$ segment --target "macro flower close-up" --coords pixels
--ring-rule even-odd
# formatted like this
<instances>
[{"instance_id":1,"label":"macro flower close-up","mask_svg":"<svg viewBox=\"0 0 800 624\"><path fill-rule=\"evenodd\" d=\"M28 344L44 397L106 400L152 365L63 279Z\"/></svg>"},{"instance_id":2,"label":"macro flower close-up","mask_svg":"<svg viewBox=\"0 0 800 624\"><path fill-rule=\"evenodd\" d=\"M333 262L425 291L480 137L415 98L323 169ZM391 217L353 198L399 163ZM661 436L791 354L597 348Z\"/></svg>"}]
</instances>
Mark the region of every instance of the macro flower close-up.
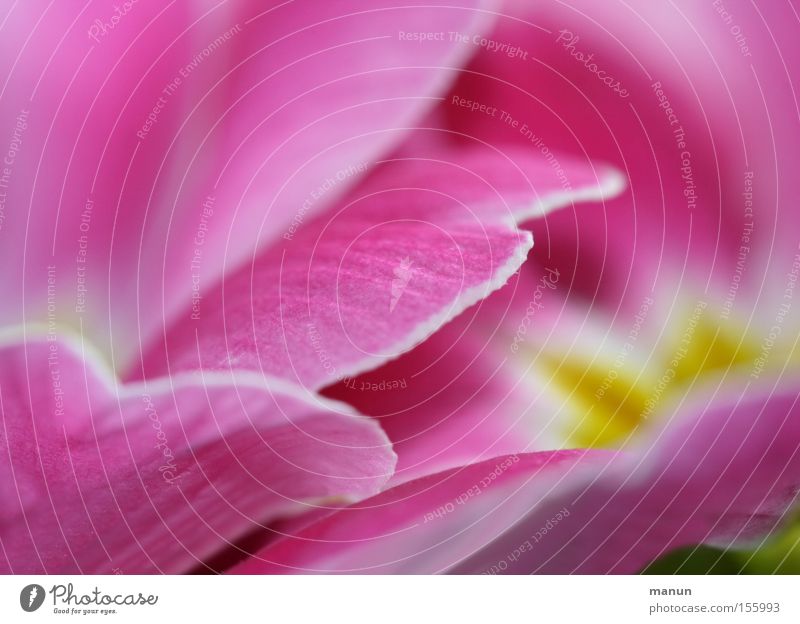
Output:
<instances>
[{"instance_id":1,"label":"macro flower close-up","mask_svg":"<svg viewBox=\"0 0 800 624\"><path fill-rule=\"evenodd\" d=\"M800 573L800 215L794 190L800 158L800 16L793 0L646 1L642 0L445 0L441 2L208 0L47 2L5 2L0 10L0 255L0 569L5 574L757 574Z\"/></svg>"}]
</instances>

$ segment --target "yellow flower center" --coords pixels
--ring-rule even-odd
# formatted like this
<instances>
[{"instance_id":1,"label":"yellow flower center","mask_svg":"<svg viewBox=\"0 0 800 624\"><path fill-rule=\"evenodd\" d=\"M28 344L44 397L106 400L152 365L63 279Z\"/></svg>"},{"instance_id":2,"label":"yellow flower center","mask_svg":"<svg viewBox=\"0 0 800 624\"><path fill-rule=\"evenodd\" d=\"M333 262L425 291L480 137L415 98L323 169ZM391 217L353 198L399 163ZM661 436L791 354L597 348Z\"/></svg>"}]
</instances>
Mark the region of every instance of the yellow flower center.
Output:
<instances>
[{"instance_id":1,"label":"yellow flower center","mask_svg":"<svg viewBox=\"0 0 800 624\"><path fill-rule=\"evenodd\" d=\"M787 347L793 341L781 340L765 342L765 337L743 330L744 326L713 311L701 300L670 316L685 319L680 325L670 322L658 336L645 336L639 323L621 340L606 339L594 348L586 349L584 340L579 337L567 351L546 345L536 357L534 367L559 397L565 418L560 433L567 447L622 447L650 423L659 421L688 393L700 385L737 376L760 376L766 370L780 370L788 360L797 359ZM648 314L652 299L640 311L640 321Z\"/></svg>"}]
</instances>

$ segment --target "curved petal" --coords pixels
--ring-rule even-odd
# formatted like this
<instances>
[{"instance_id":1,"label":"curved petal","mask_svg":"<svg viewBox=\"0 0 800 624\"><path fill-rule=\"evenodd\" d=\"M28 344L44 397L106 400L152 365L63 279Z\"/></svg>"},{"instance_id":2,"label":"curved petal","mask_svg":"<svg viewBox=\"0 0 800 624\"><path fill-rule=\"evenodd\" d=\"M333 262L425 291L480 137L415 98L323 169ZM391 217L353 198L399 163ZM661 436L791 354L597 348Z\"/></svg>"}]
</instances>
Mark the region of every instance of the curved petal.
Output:
<instances>
[{"instance_id":1,"label":"curved petal","mask_svg":"<svg viewBox=\"0 0 800 624\"><path fill-rule=\"evenodd\" d=\"M796 380L790 380L778 387L728 389L724 399L706 400L679 408L674 419L637 454L569 451L504 457L407 483L330 516L294 535L278 540L233 570L237 572L358 572L557 573L633 573L672 548L706 542L726 545L745 542L775 529L800 490L800 409Z\"/></svg>"},{"instance_id":2,"label":"curved petal","mask_svg":"<svg viewBox=\"0 0 800 624\"><path fill-rule=\"evenodd\" d=\"M501 457L435 474L397 486L361 503L337 512L292 536L281 539L232 569L232 573L302 573L306 572L365 573L432 573L445 571L460 559L506 531L516 519L508 512L521 488L537 491L540 497L560 478L588 461L601 460L599 452L589 455L573 450Z\"/></svg>"},{"instance_id":3,"label":"curved petal","mask_svg":"<svg viewBox=\"0 0 800 624\"><path fill-rule=\"evenodd\" d=\"M564 211L533 228L539 244L531 260L556 262L561 272L577 274L576 294L612 311L634 312L651 289L670 291L680 278L699 289L714 288L713 297L745 318L765 292L780 298L784 286L763 276L787 271L797 255L793 180L800 158L796 137L800 129L797 87L800 47L795 36L798 13L788 2L761 7L748 3L725 3L726 13L712 3L595 2L582 0L566 3L553 0L536 3L510 2L490 38L525 53L525 58L483 48L453 88L454 93L490 106L501 105L514 125L458 107L448 108L450 128L489 140L531 143L522 125L546 148L601 158L619 167L630 181L630 193L574 220ZM776 298L768 297L768 316L775 316Z\"/></svg>"},{"instance_id":4,"label":"curved petal","mask_svg":"<svg viewBox=\"0 0 800 624\"><path fill-rule=\"evenodd\" d=\"M523 368L514 366L514 354L504 336L492 331L492 322L504 324L475 308L448 324L409 353L376 369L326 388L324 395L352 404L359 412L376 418L391 440L398 457L398 465L390 483L394 485L433 473L478 462L501 455L557 448L564 441L547 435L547 416L551 413L536 403L541 390Z\"/></svg>"},{"instance_id":5,"label":"curved petal","mask_svg":"<svg viewBox=\"0 0 800 624\"><path fill-rule=\"evenodd\" d=\"M178 370L232 368L256 369L316 389L375 366L410 349L458 314L504 284L524 260L531 245L530 234L517 229L514 221L567 204L593 192L597 198L622 188L616 172L574 166L575 189L564 190L548 163L524 150L504 154L477 148L457 151L421 151L418 158L405 157L386 161L331 214L295 231L287 231L282 242L212 290L167 332L165 343L156 345L143 361L145 376Z\"/></svg>"},{"instance_id":6,"label":"curved petal","mask_svg":"<svg viewBox=\"0 0 800 624\"><path fill-rule=\"evenodd\" d=\"M323 198L310 202L310 192L341 171L370 162L399 142L408 126L433 104L471 50L446 39L423 42L406 40L401 33L435 30L472 32L484 28L488 16L481 1L395 4L360 0L336 0L309 11L301 2L173 3L144 3L118 8L105 3L92 8L45 2L15 3L3 18L0 40L4 81L0 90L0 128L14 150L3 183L2 241L3 289L21 293L3 309L0 324L46 319L49 267L54 266L58 322L76 329L81 319L105 352L110 351L108 330L115 330L114 356L124 362L137 351L135 328L143 341L188 303L195 289L209 286L279 236L300 215L309 220L360 177L352 172Z\"/></svg>"},{"instance_id":7,"label":"curved petal","mask_svg":"<svg viewBox=\"0 0 800 624\"><path fill-rule=\"evenodd\" d=\"M564 573L634 573L672 549L702 543L741 545L776 529L800 491L800 451L800 407L796 379L777 388L766 386L758 389L729 388L723 400L704 403L699 401L683 409L698 416L671 423L641 456L619 458L601 476L586 477L552 504L571 501L570 514L553 538L542 542L541 546L509 563L508 572ZM534 526L549 512L547 507L530 513L519 526L456 568L460 572L484 570L506 556L524 534L523 526Z\"/></svg>"},{"instance_id":8,"label":"curved petal","mask_svg":"<svg viewBox=\"0 0 800 624\"><path fill-rule=\"evenodd\" d=\"M19 573L123 573L182 572L201 566L215 554L235 548L235 541L278 518L337 502L357 500L377 492L394 469L394 456L384 434L373 421L353 414L346 406L310 397L283 382L239 375L184 376L113 388L105 373L66 340L37 339L0 348L0 385L2 417L0 432L0 571Z\"/></svg>"}]
</instances>

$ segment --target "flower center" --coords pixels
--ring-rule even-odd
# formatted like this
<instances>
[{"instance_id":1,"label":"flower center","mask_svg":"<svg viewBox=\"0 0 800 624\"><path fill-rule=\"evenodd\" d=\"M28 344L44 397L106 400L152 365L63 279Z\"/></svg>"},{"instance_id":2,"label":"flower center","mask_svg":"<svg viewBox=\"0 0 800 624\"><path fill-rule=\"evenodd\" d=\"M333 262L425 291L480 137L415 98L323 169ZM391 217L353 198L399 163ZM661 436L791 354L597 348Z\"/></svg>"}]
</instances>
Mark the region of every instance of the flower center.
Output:
<instances>
[{"instance_id":1,"label":"flower center","mask_svg":"<svg viewBox=\"0 0 800 624\"><path fill-rule=\"evenodd\" d=\"M760 375L767 369L779 369L796 356L784 347L787 341L770 346L765 358L765 343L762 338L746 331L732 319L715 314L702 300L671 317L686 319L681 323L670 323L661 334L652 338L632 332L622 341L604 340L595 348L570 351L566 354L545 346L533 365L555 391L563 413L568 414L559 433L567 447L621 447L652 423L665 419L685 395L694 389L724 378Z\"/></svg>"}]
</instances>

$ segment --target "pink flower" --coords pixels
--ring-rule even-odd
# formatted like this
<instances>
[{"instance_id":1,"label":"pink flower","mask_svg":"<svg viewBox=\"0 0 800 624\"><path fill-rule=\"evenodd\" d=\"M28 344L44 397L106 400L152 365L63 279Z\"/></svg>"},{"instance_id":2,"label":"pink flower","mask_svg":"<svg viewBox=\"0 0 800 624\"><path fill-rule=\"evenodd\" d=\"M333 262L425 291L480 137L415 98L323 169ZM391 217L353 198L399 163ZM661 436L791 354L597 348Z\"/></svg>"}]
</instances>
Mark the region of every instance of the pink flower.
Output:
<instances>
[{"instance_id":1,"label":"pink flower","mask_svg":"<svg viewBox=\"0 0 800 624\"><path fill-rule=\"evenodd\" d=\"M289 531L234 568L239 572L288 572L633 573L674 548L705 543L727 548L753 548L786 523L800 487L800 423L796 299L800 246L792 189L800 161L795 77L798 73L797 16L787 4L763 6L730 2L724 16L710 3L550 3L500 19L483 50L452 89L453 105L439 114L453 133L508 146L577 153L617 165L629 178L630 192L605 204L555 213L532 225L537 243L522 270L505 288L446 326L417 349L347 385L333 386L324 392L378 418L399 457L391 487L376 496ZM356 389L390 379L411 379L406 388L371 394Z\"/></svg>"},{"instance_id":2,"label":"pink flower","mask_svg":"<svg viewBox=\"0 0 800 624\"><path fill-rule=\"evenodd\" d=\"M479 2L387 5L348 0L321 4L312 17L303 3L237 3L234 8L132 4L125 9L14 6L0 24L4 82L0 104L9 144L0 178L0 243L5 279L0 366L0 569L9 572L418 572L507 573L636 572L671 549L705 543L728 548L751 547L783 526L800 489L796 290L800 259L792 186L799 161L796 16L789 6L709 5L587 2L495 5Z\"/></svg>"},{"instance_id":3,"label":"pink flower","mask_svg":"<svg viewBox=\"0 0 800 624\"><path fill-rule=\"evenodd\" d=\"M337 380L374 368L419 344L449 320L502 286L519 269L532 245L531 235L516 224L577 200L598 200L622 190L622 175L606 166L564 157L557 172L542 154L520 146L504 149L469 138L457 145L444 130L422 130L444 105L441 98L478 47L436 32L484 37L492 14L479 2L387 4L350 0L319 4L311 16L305 4L240 2L231 7L146 3L76 7L63 3L16 3L0 21L3 71L0 111L9 145L0 182L0 249L4 265L0 375L0 545L0 571L23 573L137 573L224 569L249 550L271 540L276 526L301 526L319 515L378 494L394 474L396 455L379 422L315 392Z\"/></svg>"}]
</instances>

